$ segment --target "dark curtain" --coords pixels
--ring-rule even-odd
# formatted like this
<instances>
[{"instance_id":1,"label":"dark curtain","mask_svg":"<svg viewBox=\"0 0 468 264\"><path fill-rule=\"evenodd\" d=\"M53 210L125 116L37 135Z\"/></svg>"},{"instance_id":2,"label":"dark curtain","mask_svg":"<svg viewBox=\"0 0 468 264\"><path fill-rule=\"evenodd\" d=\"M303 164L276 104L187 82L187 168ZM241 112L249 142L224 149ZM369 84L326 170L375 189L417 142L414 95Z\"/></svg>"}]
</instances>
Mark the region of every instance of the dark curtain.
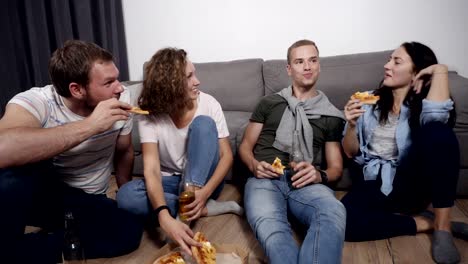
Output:
<instances>
[{"instance_id":1,"label":"dark curtain","mask_svg":"<svg viewBox=\"0 0 468 264\"><path fill-rule=\"evenodd\" d=\"M67 39L78 39L93 42L113 53L116 64L120 71L120 80L128 80L128 64L125 37L123 16L121 0L2 0L0 6L0 24L2 40L0 42L0 89L1 93L0 100L0 117L3 116L5 105L15 94L33 87L43 86L50 83L48 73L48 62L52 52L63 44Z\"/></svg>"}]
</instances>

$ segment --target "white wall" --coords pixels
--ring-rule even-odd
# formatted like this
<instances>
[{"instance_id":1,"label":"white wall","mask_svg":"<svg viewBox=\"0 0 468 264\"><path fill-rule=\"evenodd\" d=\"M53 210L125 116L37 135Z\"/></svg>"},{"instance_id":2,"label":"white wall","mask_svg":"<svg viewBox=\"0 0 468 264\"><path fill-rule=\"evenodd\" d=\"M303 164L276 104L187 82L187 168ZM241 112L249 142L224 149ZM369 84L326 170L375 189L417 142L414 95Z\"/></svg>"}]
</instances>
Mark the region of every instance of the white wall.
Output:
<instances>
[{"instance_id":1,"label":"white wall","mask_svg":"<svg viewBox=\"0 0 468 264\"><path fill-rule=\"evenodd\" d=\"M138 80L142 78L142 64L146 61L160 48L171 46L182 48L188 51L190 59L195 62L223 61L247 58L284 59L288 47L298 39L307 38L315 41L319 47L321 56L325 56L393 49L405 41L419 41L431 47L437 55L441 63L448 64L450 69L458 71L462 75L468 78L468 31L463 29L468 25L468 1L462 0L294 0L123 0L125 25L129 62L130 80Z\"/></svg>"}]
</instances>

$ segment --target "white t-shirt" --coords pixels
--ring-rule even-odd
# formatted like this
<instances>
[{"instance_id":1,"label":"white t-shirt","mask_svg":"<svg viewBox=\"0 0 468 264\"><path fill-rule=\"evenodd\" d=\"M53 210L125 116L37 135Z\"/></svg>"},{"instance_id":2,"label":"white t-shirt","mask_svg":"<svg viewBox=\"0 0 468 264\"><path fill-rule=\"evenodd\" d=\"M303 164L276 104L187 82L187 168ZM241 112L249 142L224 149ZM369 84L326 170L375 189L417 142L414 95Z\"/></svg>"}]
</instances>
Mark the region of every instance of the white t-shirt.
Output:
<instances>
[{"instance_id":1,"label":"white t-shirt","mask_svg":"<svg viewBox=\"0 0 468 264\"><path fill-rule=\"evenodd\" d=\"M109 180L112 170L113 160L116 142L119 135L126 135L132 132L132 117L125 121L119 121L114 124L112 128L105 132L93 136L76 146L52 158L52 160L57 172L64 182L73 187L81 189L88 193L99 194L105 193L107 189ZM62 97L58 95L52 85L39 88L36 87L16 95L8 102L22 106L38 119L43 128L51 128L73 122L85 119L73 112L65 105ZM128 103L130 102L130 94L125 87L119 100Z\"/></svg>"},{"instance_id":2,"label":"white t-shirt","mask_svg":"<svg viewBox=\"0 0 468 264\"><path fill-rule=\"evenodd\" d=\"M161 172L162 176L170 176L174 174L182 174L186 157L186 151L187 135L190 124L184 128L178 129L167 114L160 114L160 115L145 117L139 117L138 125L141 143L158 143L161 168ZM198 99L198 107L194 116L205 115L210 117L215 121L218 132L218 138L224 138L229 136L229 132L222 109L219 103L215 98L208 94L200 92Z\"/></svg>"}]
</instances>

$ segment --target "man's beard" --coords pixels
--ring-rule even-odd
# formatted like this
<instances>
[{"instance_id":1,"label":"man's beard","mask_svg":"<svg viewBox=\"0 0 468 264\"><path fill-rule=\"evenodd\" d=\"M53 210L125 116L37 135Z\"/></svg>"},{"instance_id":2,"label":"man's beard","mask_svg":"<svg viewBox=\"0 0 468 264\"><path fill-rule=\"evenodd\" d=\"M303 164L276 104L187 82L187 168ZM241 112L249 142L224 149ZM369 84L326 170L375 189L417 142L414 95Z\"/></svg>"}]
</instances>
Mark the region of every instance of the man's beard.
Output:
<instances>
[{"instance_id":1,"label":"man's beard","mask_svg":"<svg viewBox=\"0 0 468 264\"><path fill-rule=\"evenodd\" d=\"M98 100L94 100L87 96L85 100L85 107L90 110L93 111L100 102L111 99L112 98L116 98L118 101L120 97L120 93L119 95L117 95L107 99Z\"/></svg>"}]
</instances>

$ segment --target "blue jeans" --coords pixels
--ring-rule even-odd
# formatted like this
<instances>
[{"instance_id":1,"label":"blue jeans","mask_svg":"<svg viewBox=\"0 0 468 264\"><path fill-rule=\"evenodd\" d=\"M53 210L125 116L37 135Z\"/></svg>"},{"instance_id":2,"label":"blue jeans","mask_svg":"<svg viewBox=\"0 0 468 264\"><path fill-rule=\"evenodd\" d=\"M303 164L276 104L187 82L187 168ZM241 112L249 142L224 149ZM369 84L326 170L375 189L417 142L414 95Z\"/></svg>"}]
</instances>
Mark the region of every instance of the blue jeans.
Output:
<instances>
[{"instance_id":1,"label":"blue jeans","mask_svg":"<svg viewBox=\"0 0 468 264\"><path fill-rule=\"evenodd\" d=\"M344 206L336 199L332 190L323 184L314 184L298 189L290 189L287 183L286 176L290 171L286 171L279 179L260 179L252 177L248 179L245 188L245 207L247 219L255 234L265 251L270 263L340 263L344 242L346 218L346 212ZM307 232L301 247L298 246L293 236L291 226L288 220L288 215L293 217L306 227Z\"/></svg>"},{"instance_id":2,"label":"blue jeans","mask_svg":"<svg viewBox=\"0 0 468 264\"><path fill-rule=\"evenodd\" d=\"M211 177L219 161L219 146L217 129L214 120L207 116L197 116L192 122L189 128L188 134L187 151L187 158L188 162L185 169L185 182L201 187L205 185ZM119 207L138 215L143 216L149 216L153 209L148 197L145 181L141 179L130 181L122 186L117 194L116 199ZM178 199L181 188L182 179L181 175L162 176L162 183L166 202L172 216L176 217L178 209ZM217 199L225 184L221 183L215 190L210 198Z\"/></svg>"}]
</instances>

